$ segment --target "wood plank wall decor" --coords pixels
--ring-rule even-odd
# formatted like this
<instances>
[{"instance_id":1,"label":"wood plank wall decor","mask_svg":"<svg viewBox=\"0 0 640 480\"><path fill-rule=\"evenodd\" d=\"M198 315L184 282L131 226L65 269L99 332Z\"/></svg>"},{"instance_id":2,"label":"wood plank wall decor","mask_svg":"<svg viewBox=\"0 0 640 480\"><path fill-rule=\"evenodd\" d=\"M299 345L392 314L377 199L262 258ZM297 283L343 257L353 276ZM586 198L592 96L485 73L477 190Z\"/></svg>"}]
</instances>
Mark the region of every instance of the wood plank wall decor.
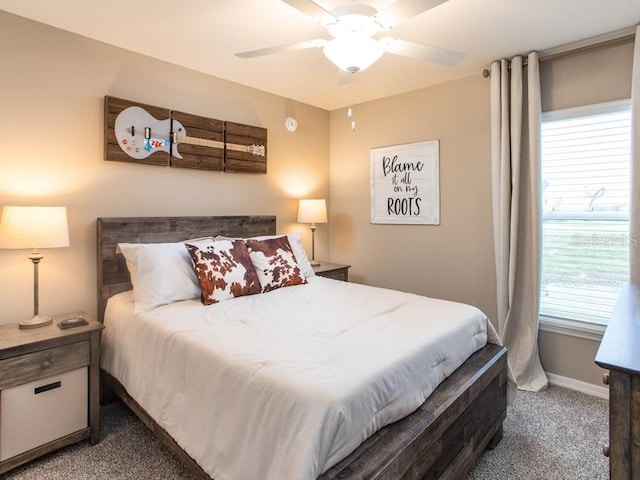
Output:
<instances>
[{"instance_id":1,"label":"wood plank wall decor","mask_svg":"<svg viewBox=\"0 0 640 480\"><path fill-rule=\"evenodd\" d=\"M266 173L267 167L266 145L267 141L267 129L199 116L113 97L105 96L105 160L230 172L255 173Z\"/></svg>"},{"instance_id":2,"label":"wood plank wall decor","mask_svg":"<svg viewBox=\"0 0 640 480\"><path fill-rule=\"evenodd\" d=\"M267 129L258 127L254 127L230 122L225 122L225 138L226 146L225 171L232 172L259 173L266 173L267 160L266 156L267 138ZM245 146L244 150L241 146Z\"/></svg>"},{"instance_id":3,"label":"wood plank wall decor","mask_svg":"<svg viewBox=\"0 0 640 480\"><path fill-rule=\"evenodd\" d=\"M224 121L203 117L181 112L173 111L172 116L174 123L174 131L177 135L177 149L182 158L178 157L174 151L171 160L171 165L176 167L223 171L224 167Z\"/></svg>"}]
</instances>

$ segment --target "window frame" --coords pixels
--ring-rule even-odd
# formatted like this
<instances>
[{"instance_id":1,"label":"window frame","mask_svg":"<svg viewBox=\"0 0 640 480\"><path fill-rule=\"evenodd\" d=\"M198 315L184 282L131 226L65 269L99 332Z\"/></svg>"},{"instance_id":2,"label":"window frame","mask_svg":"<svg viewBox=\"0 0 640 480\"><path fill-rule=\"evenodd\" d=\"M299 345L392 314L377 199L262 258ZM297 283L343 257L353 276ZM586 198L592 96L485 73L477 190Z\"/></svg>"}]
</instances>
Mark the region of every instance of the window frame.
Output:
<instances>
[{"instance_id":1,"label":"window frame","mask_svg":"<svg viewBox=\"0 0 640 480\"><path fill-rule=\"evenodd\" d=\"M586 320L575 319L558 316L539 313L539 330L545 332L561 334L594 341L600 341L606 329L606 325ZM551 111L543 112L541 116L541 124L547 121L551 121L574 118L582 116L585 116L618 112L627 110L631 112L631 98L613 101L555 110ZM540 227L542 236L542 219L543 215L541 209L540 214ZM541 266L543 258L541 256L540 262ZM542 156L540 160L542 168Z\"/></svg>"}]
</instances>

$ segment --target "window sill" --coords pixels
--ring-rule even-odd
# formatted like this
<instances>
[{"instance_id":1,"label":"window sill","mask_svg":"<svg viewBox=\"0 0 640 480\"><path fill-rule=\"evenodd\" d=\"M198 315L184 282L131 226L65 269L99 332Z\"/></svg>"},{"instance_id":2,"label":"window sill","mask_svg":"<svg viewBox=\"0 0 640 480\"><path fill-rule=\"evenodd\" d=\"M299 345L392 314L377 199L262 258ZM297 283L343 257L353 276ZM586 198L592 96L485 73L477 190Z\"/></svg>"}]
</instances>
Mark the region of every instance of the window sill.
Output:
<instances>
[{"instance_id":1,"label":"window sill","mask_svg":"<svg viewBox=\"0 0 640 480\"><path fill-rule=\"evenodd\" d=\"M546 332L560 334L589 340L597 342L600 342L607 326L598 324L575 320L565 319L553 317L539 316L539 330Z\"/></svg>"}]
</instances>

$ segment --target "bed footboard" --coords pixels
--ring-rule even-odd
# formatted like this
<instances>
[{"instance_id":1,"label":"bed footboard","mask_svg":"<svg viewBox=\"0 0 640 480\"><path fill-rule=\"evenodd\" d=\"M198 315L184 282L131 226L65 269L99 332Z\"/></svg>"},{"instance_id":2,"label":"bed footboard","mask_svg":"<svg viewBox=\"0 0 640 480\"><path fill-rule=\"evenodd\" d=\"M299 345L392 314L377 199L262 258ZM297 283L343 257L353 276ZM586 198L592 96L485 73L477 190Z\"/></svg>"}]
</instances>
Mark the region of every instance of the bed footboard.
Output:
<instances>
[{"instance_id":1,"label":"bed footboard","mask_svg":"<svg viewBox=\"0 0 640 480\"><path fill-rule=\"evenodd\" d=\"M507 393L507 379L506 348L489 344L473 355L438 387L422 406L410 415L378 431L348 457L320 476L318 480L344 479L393 480L402 479L447 479L458 480L465 477L485 448L494 448L502 437L502 425L506 415Z\"/></svg>"}]
</instances>

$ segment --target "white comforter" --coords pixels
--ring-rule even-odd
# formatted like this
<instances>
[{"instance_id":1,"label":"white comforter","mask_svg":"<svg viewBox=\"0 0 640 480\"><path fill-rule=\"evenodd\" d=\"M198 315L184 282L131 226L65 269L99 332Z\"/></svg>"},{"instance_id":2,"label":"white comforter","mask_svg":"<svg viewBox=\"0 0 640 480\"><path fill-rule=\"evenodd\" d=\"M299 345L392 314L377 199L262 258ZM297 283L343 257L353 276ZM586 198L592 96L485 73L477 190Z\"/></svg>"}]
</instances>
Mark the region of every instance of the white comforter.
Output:
<instances>
[{"instance_id":1,"label":"white comforter","mask_svg":"<svg viewBox=\"0 0 640 480\"><path fill-rule=\"evenodd\" d=\"M467 305L355 284L315 277L306 285L282 288L268 293L244 297L205 307L198 301L185 301L163 306L135 317L130 292L111 298L106 310L101 366L117 378L139 403L214 480L256 480L313 479L345 457L376 430L412 412L422 404L439 383L488 341L498 343L494 330L480 310Z\"/></svg>"}]
</instances>

